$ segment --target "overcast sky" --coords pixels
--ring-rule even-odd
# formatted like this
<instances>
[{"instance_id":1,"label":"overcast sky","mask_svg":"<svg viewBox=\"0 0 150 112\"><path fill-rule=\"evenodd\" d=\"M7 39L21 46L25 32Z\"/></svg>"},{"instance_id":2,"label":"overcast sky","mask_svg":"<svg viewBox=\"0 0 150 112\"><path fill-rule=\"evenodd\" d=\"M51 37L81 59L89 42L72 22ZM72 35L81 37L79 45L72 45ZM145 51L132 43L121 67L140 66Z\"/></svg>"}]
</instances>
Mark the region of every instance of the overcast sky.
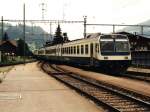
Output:
<instances>
[{"instance_id":1,"label":"overcast sky","mask_svg":"<svg viewBox=\"0 0 150 112\"><path fill-rule=\"evenodd\" d=\"M3 18L6 19L22 19L23 13L23 3L27 4L26 5L26 19L42 19L41 6L40 4L43 2L47 4L46 6L45 19L57 19L62 20L60 19L71 20L83 20L83 16L85 15L89 18L87 19L88 23L110 23L115 24L113 23L122 24L137 24L146 20L150 19L150 0L0 0L0 15L5 17ZM83 30L83 25L68 25L62 24L62 30L68 32L70 36L73 32L78 32L78 34L82 34L79 36L82 36ZM94 26L93 26L88 29L89 32L96 31L103 32L107 31L105 28L105 30L98 28ZM75 29L80 26L81 27L77 30L79 31L75 30ZM53 25L53 30L55 30L54 26L56 25ZM47 24L47 27L47 31L49 27ZM113 28L108 28L109 30ZM79 35L74 35L77 36Z\"/></svg>"}]
</instances>

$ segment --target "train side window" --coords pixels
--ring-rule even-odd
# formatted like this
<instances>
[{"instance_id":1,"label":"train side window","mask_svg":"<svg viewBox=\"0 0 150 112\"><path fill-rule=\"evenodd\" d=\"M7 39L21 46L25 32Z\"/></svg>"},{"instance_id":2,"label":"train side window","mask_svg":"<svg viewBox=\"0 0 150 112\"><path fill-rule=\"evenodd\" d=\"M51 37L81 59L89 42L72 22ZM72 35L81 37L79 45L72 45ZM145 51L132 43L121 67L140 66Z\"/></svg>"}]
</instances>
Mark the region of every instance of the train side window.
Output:
<instances>
[{"instance_id":1,"label":"train side window","mask_svg":"<svg viewBox=\"0 0 150 112\"><path fill-rule=\"evenodd\" d=\"M74 51L74 47L71 47L72 51L72 55Z\"/></svg>"},{"instance_id":2,"label":"train side window","mask_svg":"<svg viewBox=\"0 0 150 112\"><path fill-rule=\"evenodd\" d=\"M66 50L66 55L67 53L67 47L65 48Z\"/></svg>"},{"instance_id":3,"label":"train side window","mask_svg":"<svg viewBox=\"0 0 150 112\"><path fill-rule=\"evenodd\" d=\"M73 47L71 45L71 54L73 54Z\"/></svg>"},{"instance_id":4,"label":"train side window","mask_svg":"<svg viewBox=\"0 0 150 112\"><path fill-rule=\"evenodd\" d=\"M76 46L74 46L74 54L76 54Z\"/></svg>"},{"instance_id":5,"label":"train side window","mask_svg":"<svg viewBox=\"0 0 150 112\"><path fill-rule=\"evenodd\" d=\"M65 53L68 54L68 46L66 49L67 52Z\"/></svg>"},{"instance_id":6,"label":"train side window","mask_svg":"<svg viewBox=\"0 0 150 112\"><path fill-rule=\"evenodd\" d=\"M70 50L69 46L68 49L68 55L70 51Z\"/></svg>"},{"instance_id":7,"label":"train side window","mask_svg":"<svg viewBox=\"0 0 150 112\"><path fill-rule=\"evenodd\" d=\"M65 48L63 48L63 54L65 54Z\"/></svg>"},{"instance_id":8,"label":"train side window","mask_svg":"<svg viewBox=\"0 0 150 112\"><path fill-rule=\"evenodd\" d=\"M68 55L70 51L69 50L69 46L68 49Z\"/></svg>"},{"instance_id":9,"label":"train side window","mask_svg":"<svg viewBox=\"0 0 150 112\"><path fill-rule=\"evenodd\" d=\"M62 54L64 54L64 48L62 48Z\"/></svg>"},{"instance_id":10,"label":"train side window","mask_svg":"<svg viewBox=\"0 0 150 112\"><path fill-rule=\"evenodd\" d=\"M61 52L63 55L63 48L61 48Z\"/></svg>"},{"instance_id":11,"label":"train side window","mask_svg":"<svg viewBox=\"0 0 150 112\"><path fill-rule=\"evenodd\" d=\"M79 54L79 46L77 46L77 54Z\"/></svg>"},{"instance_id":12,"label":"train side window","mask_svg":"<svg viewBox=\"0 0 150 112\"><path fill-rule=\"evenodd\" d=\"M66 51L66 50L64 47L64 55Z\"/></svg>"},{"instance_id":13,"label":"train side window","mask_svg":"<svg viewBox=\"0 0 150 112\"><path fill-rule=\"evenodd\" d=\"M88 44L86 44L85 47L85 54L88 54Z\"/></svg>"},{"instance_id":14,"label":"train side window","mask_svg":"<svg viewBox=\"0 0 150 112\"><path fill-rule=\"evenodd\" d=\"M67 54L67 48L65 46L65 54Z\"/></svg>"},{"instance_id":15,"label":"train side window","mask_svg":"<svg viewBox=\"0 0 150 112\"><path fill-rule=\"evenodd\" d=\"M81 45L81 54L84 54L84 47L85 46Z\"/></svg>"},{"instance_id":16,"label":"train side window","mask_svg":"<svg viewBox=\"0 0 150 112\"><path fill-rule=\"evenodd\" d=\"M69 55L71 52L71 47L69 47Z\"/></svg>"}]
</instances>

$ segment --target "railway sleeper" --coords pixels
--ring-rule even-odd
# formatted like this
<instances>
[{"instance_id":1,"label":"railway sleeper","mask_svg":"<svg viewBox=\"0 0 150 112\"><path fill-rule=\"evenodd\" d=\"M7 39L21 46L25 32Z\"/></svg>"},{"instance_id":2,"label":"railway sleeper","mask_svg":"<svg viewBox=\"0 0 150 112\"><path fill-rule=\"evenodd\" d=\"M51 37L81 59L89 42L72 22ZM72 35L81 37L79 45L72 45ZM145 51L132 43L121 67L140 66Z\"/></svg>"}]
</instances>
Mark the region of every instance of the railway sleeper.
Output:
<instances>
[{"instance_id":1,"label":"railway sleeper","mask_svg":"<svg viewBox=\"0 0 150 112\"><path fill-rule=\"evenodd\" d=\"M145 108L129 108L125 109L122 108L118 109L122 111L120 112L147 112L145 111L149 112L149 110Z\"/></svg>"},{"instance_id":2,"label":"railway sleeper","mask_svg":"<svg viewBox=\"0 0 150 112\"><path fill-rule=\"evenodd\" d=\"M124 105L116 104L118 105L113 105L113 107L118 108L120 107L125 109L132 108L136 108L134 109L140 108L142 108L138 106L140 105L126 105L122 104Z\"/></svg>"}]
</instances>

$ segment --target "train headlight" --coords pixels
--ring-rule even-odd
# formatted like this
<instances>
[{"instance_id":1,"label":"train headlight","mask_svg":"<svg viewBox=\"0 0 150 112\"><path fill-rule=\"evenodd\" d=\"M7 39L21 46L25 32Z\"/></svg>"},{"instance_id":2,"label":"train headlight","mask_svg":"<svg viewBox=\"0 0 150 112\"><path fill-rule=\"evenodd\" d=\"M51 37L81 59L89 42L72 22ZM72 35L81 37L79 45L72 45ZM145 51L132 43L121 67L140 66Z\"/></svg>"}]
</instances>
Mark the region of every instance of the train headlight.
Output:
<instances>
[{"instance_id":1,"label":"train headlight","mask_svg":"<svg viewBox=\"0 0 150 112\"><path fill-rule=\"evenodd\" d=\"M128 57L123 58L126 59L128 59Z\"/></svg>"},{"instance_id":2,"label":"train headlight","mask_svg":"<svg viewBox=\"0 0 150 112\"><path fill-rule=\"evenodd\" d=\"M104 57L105 60L109 59L107 58L109 57Z\"/></svg>"}]
</instances>

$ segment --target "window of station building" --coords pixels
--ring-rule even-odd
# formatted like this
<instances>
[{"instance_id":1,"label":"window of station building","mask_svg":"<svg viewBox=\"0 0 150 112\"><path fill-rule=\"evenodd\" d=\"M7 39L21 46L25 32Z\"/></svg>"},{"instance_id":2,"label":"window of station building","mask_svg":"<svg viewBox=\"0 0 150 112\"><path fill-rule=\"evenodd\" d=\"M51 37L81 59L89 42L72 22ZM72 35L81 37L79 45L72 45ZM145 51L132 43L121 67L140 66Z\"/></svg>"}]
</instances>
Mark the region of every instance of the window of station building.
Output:
<instances>
[{"instance_id":1,"label":"window of station building","mask_svg":"<svg viewBox=\"0 0 150 112\"><path fill-rule=\"evenodd\" d=\"M76 46L74 46L74 54L76 54Z\"/></svg>"},{"instance_id":2,"label":"window of station building","mask_svg":"<svg viewBox=\"0 0 150 112\"><path fill-rule=\"evenodd\" d=\"M81 45L81 54L84 54L84 45Z\"/></svg>"},{"instance_id":3,"label":"window of station building","mask_svg":"<svg viewBox=\"0 0 150 112\"><path fill-rule=\"evenodd\" d=\"M77 46L77 54L79 54L79 46Z\"/></svg>"},{"instance_id":4,"label":"window of station building","mask_svg":"<svg viewBox=\"0 0 150 112\"><path fill-rule=\"evenodd\" d=\"M85 54L88 54L88 44L86 44L85 47Z\"/></svg>"}]
</instances>

